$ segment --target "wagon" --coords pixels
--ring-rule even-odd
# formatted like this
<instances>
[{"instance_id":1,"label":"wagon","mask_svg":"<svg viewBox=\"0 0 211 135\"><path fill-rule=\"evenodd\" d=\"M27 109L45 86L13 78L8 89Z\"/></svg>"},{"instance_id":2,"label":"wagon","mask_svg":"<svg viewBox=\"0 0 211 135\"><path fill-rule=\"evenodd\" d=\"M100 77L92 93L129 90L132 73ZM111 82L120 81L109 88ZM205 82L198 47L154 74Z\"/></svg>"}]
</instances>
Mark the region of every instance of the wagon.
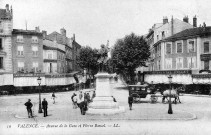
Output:
<instances>
[{"instance_id":1,"label":"wagon","mask_svg":"<svg viewBox=\"0 0 211 135\"><path fill-rule=\"evenodd\" d=\"M132 95L134 102L140 102L141 100L141 98L147 98L145 97L149 94L151 95L150 99L152 103L157 102L158 98L158 97L162 97L162 95L160 94L152 94L148 85L128 85L129 91L129 95Z\"/></svg>"}]
</instances>

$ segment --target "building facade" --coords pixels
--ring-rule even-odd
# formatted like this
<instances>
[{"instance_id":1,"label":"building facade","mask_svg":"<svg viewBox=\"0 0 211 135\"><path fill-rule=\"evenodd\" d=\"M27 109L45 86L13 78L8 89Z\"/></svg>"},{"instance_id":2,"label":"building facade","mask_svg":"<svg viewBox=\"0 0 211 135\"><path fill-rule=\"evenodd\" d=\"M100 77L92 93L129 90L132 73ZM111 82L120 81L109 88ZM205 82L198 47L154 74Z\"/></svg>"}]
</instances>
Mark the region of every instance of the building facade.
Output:
<instances>
[{"instance_id":1,"label":"building facade","mask_svg":"<svg viewBox=\"0 0 211 135\"><path fill-rule=\"evenodd\" d=\"M42 73L43 71L43 42L42 33L40 33L38 28L35 30L29 30L13 29L12 34L12 43L13 45L12 50L13 58L13 72L16 73Z\"/></svg>"},{"instance_id":2,"label":"building facade","mask_svg":"<svg viewBox=\"0 0 211 135\"><path fill-rule=\"evenodd\" d=\"M189 28L193 28L194 26L189 23L188 17L184 17L182 21L176 18L174 19L172 18L170 22L168 22L168 18L166 17L163 18L163 23L161 24L155 24L149 32L149 33L146 38L147 42L150 47L151 56L150 57L148 64L148 71L152 71L163 70L161 69L161 65L163 62L161 56L162 58L162 49L164 49L160 47L163 47L159 44L159 41L171 36L179 32Z\"/></svg>"},{"instance_id":3,"label":"building facade","mask_svg":"<svg viewBox=\"0 0 211 135\"><path fill-rule=\"evenodd\" d=\"M12 38L13 20L13 15L12 6L10 9L8 3L5 8L6 9L0 9L0 86L5 85L11 85L13 82L13 77L12 73L13 71L12 54Z\"/></svg>"},{"instance_id":4,"label":"building facade","mask_svg":"<svg viewBox=\"0 0 211 135\"><path fill-rule=\"evenodd\" d=\"M43 40L43 52L44 68L44 72L47 73L64 73L66 72L65 59L65 45L57 43L56 40L53 41L47 38Z\"/></svg>"},{"instance_id":5,"label":"building facade","mask_svg":"<svg viewBox=\"0 0 211 135\"><path fill-rule=\"evenodd\" d=\"M79 58L80 53L81 45L78 44L75 39L75 35L74 34L72 38L73 52L73 67L74 71L80 71L84 69L81 69L77 63L77 59Z\"/></svg>"}]
</instances>

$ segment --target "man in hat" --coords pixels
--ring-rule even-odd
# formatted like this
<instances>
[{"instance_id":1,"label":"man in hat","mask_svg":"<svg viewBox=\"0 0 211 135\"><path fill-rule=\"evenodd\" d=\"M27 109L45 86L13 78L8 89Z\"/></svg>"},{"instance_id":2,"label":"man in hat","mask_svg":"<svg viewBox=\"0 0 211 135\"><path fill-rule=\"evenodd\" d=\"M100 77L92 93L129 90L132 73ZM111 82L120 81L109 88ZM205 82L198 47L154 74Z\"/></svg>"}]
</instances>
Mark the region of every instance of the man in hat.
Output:
<instances>
[{"instance_id":1,"label":"man in hat","mask_svg":"<svg viewBox=\"0 0 211 135\"><path fill-rule=\"evenodd\" d=\"M132 108L133 98L131 94L130 94L128 98L128 102L130 110L132 110Z\"/></svg>"},{"instance_id":2,"label":"man in hat","mask_svg":"<svg viewBox=\"0 0 211 135\"><path fill-rule=\"evenodd\" d=\"M44 98L42 102L42 106L44 111L44 117L48 116L47 115L48 102L47 102L45 98Z\"/></svg>"},{"instance_id":3,"label":"man in hat","mask_svg":"<svg viewBox=\"0 0 211 135\"><path fill-rule=\"evenodd\" d=\"M31 102L31 99L27 99L29 100L24 104L26 107L28 114L28 118L32 118L32 109L31 109L33 105Z\"/></svg>"}]
</instances>

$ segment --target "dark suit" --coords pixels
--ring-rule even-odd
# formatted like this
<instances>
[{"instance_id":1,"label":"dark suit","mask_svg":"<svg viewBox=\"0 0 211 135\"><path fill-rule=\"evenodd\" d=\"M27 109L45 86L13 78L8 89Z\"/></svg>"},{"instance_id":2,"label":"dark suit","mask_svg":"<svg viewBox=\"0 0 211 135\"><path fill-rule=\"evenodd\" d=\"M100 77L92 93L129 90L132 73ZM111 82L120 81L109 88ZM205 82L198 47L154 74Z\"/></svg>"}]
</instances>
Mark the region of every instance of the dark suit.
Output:
<instances>
[{"instance_id":1,"label":"dark suit","mask_svg":"<svg viewBox=\"0 0 211 135\"><path fill-rule=\"evenodd\" d=\"M132 96L131 96L128 97L128 103L131 111L132 108L133 98Z\"/></svg>"},{"instance_id":2,"label":"dark suit","mask_svg":"<svg viewBox=\"0 0 211 135\"><path fill-rule=\"evenodd\" d=\"M29 100L28 102L27 102L24 104L26 107L28 114L29 119L31 116L32 118L32 110L31 109L33 105Z\"/></svg>"},{"instance_id":3,"label":"dark suit","mask_svg":"<svg viewBox=\"0 0 211 135\"><path fill-rule=\"evenodd\" d=\"M43 100L42 103L42 107L44 111L44 117L48 116L47 115L48 102L45 100Z\"/></svg>"}]
</instances>

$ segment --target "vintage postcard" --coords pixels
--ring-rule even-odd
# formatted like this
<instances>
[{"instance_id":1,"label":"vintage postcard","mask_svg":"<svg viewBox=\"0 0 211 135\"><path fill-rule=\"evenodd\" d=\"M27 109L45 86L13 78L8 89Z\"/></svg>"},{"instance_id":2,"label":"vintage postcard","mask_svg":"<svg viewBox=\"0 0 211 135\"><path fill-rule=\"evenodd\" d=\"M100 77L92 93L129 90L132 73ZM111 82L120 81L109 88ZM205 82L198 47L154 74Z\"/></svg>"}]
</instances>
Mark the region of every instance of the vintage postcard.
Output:
<instances>
[{"instance_id":1,"label":"vintage postcard","mask_svg":"<svg viewBox=\"0 0 211 135\"><path fill-rule=\"evenodd\" d=\"M126 135L130 134L139 135L203 135L211 133L211 86L211 19L210 0L80 0L0 0L0 135L100 135Z\"/></svg>"}]
</instances>

